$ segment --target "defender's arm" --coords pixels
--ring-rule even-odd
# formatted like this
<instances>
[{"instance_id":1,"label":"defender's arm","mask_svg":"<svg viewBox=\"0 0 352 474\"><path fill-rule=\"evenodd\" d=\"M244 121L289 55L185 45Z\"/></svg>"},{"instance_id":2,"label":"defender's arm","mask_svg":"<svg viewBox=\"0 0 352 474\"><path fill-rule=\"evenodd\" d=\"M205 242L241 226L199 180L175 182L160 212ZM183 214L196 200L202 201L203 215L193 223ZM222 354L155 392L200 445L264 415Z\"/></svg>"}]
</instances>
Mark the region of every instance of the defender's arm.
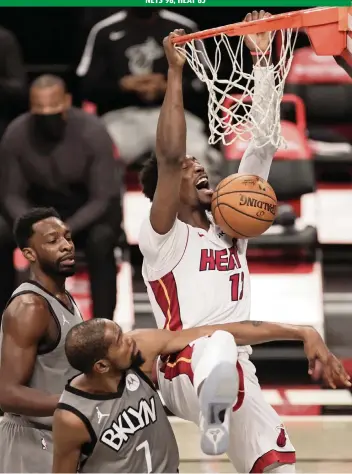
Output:
<instances>
[{"instance_id":1,"label":"defender's arm","mask_svg":"<svg viewBox=\"0 0 352 474\"><path fill-rule=\"evenodd\" d=\"M136 341L145 359L146 370L151 371L151 364L157 355L178 352L198 338L212 335L215 331L220 330L230 332L234 337L238 345L251 345L274 341L295 340L303 342L306 355L309 362L309 374L313 371L316 360L322 362L325 375L331 387L336 388L335 381L338 380L346 386L351 386L350 380L341 363L328 349L318 332L313 327L255 321L241 321L243 322L198 327L180 331L156 330L146 330L134 331L130 334Z\"/></svg>"},{"instance_id":2,"label":"defender's arm","mask_svg":"<svg viewBox=\"0 0 352 474\"><path fill-rule=\"evenodd\" d=\"M180 351L193 341L201 337L211 336L215 331L220 330L230 332L234 337L238 345L252 345L279 340L293 340L304 341L311 328L300 326L261 322L262 321L242 321L244 322L222 324L197 327L179 331L173 331L162 329L146 329L134 330L130 334L136 341L146 363L149 359L153 360L159 355L169 354Z\"/></svg>"}]
</instances>

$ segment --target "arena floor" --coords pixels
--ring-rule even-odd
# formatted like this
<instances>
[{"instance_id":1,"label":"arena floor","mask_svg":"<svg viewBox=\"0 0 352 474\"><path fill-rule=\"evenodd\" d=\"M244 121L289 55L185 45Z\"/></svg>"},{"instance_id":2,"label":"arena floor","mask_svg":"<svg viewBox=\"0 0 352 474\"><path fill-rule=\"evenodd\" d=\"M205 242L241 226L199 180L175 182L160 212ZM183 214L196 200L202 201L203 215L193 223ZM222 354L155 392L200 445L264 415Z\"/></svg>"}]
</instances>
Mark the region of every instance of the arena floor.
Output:
<instances>
[{"instance_id":1,"label":"arena floor","mask_svg":"<svg viewBox=\"0 0 352 474\"><path fill-rule=\"evenodd\" d=\"M301 417L282 417L288 432L297 452L297 467L296 472L301 473L352 473L352 416L303 416ZM172 423L179 445L181 460L180 473L229 473L236 472L225 456L217 457L209 457L202 454L199 445L199 437L196 426L172 417Z\"/></svg>"},{"instance_id":2,"label":"arena floor","mask_svg":"<svg viewBox=\"0 0 352 474\"><path fill-rule=\"evenodd\" d=\"M352 473L352 416L293 416L291 417L282 417L288 432L297 452L297 473ZM198 428L191 423L186 422L175 417L170 418L178 443L181 458L180 473L236 473L226 456L210 457L203 454L200 449L199 442Z\"/></svg>"}]
</instances>

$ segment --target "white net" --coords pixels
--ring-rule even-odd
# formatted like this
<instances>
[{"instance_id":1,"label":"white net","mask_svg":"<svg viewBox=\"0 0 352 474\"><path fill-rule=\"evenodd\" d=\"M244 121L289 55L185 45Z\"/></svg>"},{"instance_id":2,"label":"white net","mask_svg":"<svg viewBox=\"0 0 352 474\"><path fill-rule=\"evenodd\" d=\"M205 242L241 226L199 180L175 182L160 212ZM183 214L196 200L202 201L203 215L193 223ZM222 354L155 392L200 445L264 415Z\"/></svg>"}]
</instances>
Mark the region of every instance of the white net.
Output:
<instances>
[{"instance_id":1,"label":"white net","mask_svg":"<svg viewBox=\"0 0 352 474\"><path fill-rule=\"evenodd\" d=\"M249 51L244 42L245 36L238 37L238 43L236 47L231 46L229 37L224 33L205 40L193 40L176 47L185 54L189 64L199 79L206 84L209 93L208 108L208 114L210 131L209 144L220 142L228 146L238 139L246 141L254 137L255 146L260 147L270 143L277 147L284 147L285 143L281 135L280 120L280 105L284 89L285 80L290 69L298 30L286 29L270 33L269 47L263 52L256 46L255 50L257 61L260 61L260 67L253 67L250 72L245 72L245 54L250 55ZM230 61L231 67L231 72L228 78L221 77L221 66L224 60ZM277 61L274 54L275 46L274 39L276 35L281 35L281 50ZM215 41L215 51L207 52L208 41ZM251 36L250 41L255 44Z\"/></svg>"}]
</instances>

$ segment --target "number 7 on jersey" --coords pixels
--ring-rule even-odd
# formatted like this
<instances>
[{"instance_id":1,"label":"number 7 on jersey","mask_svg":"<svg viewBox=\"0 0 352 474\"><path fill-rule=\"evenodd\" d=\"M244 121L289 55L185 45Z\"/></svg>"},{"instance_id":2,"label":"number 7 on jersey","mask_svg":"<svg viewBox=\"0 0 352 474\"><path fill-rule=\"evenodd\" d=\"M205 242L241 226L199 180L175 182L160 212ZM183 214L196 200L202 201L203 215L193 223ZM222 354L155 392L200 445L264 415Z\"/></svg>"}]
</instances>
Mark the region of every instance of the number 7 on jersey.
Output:
<instances>
[{"instance_id":1,"label":"number 7 on jersey","mask_svg":"<svg viewBox=\"0 0 352 474\"><path fill-rule=\"evenodd\" d=\"M147 468L147 474L151 474L152 472L152 463L150 449L149 444L147 440L146 440L140 444L136 447L136 451L141 451L139 450L144 449Z\"/></svg>"},{"instance_id":2,"label":"number 7 on jersey","mask_svg":"<svg viewBox=\"0 0 352 474\"><path fill-rule=\"evenodd\" d=\"M240 272L242 273L236 273L230 276L229 279L231 283L231 300L234 301L238 301L242 299L243 298L244 282L244 272Z\"/></svg>"}]
</instances>

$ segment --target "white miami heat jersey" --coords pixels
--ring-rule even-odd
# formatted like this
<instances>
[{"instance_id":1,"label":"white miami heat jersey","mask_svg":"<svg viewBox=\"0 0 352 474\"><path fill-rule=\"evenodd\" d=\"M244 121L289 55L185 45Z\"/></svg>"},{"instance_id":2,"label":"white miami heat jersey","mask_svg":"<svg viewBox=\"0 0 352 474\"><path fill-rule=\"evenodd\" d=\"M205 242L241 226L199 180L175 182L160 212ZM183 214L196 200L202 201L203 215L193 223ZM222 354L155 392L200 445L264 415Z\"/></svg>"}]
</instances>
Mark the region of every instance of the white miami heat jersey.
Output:
<instances>
[{"instance_id":1,"label":"white miami heat jersey","mask_svg":"<svg viewBox=\"0 0 352 474\"><path fill-rule=\"evenodd\" d=\"M250 281L246 258L247 240L234 241L222 233L221 229L211 223L209 231L190 226L177 219L172 229L166 235L159 235L153 230L148 217L141 226L139 245L144 258L142 271L158 327L172 330L210 324L233 322L250 319ZM277 148L273 143L279 143L280 120L275 120L279 108L275 91L275 80L273 66L266 68L254 67L255 86L251 113L255 123L260 123L262 128L258 137L255 132L242 157L238 172L256 175L267 181L272 160ZM266 139L269 135L273 137L272 141ZM263 119L263 110L267 111Z\"/></svg>"},{"instance_id":2,"label":"white miami heat jersey","mask_svg":"<svg viewBox=\"0 0 352 474\"><path fill-rule=\"evenodd\" d=\"M250 282L246 256L247 240L233 240L224 234L219 227L211 224L208 231L188 225L177 219L172 229L166 235L159 235L154 231L148 218L142 224L139 241L140 248L144 258L142 272L158 328L164 328L175 330L203 325L221 324L249 319L250 311Z\"/></svg>"}]
</instances>

